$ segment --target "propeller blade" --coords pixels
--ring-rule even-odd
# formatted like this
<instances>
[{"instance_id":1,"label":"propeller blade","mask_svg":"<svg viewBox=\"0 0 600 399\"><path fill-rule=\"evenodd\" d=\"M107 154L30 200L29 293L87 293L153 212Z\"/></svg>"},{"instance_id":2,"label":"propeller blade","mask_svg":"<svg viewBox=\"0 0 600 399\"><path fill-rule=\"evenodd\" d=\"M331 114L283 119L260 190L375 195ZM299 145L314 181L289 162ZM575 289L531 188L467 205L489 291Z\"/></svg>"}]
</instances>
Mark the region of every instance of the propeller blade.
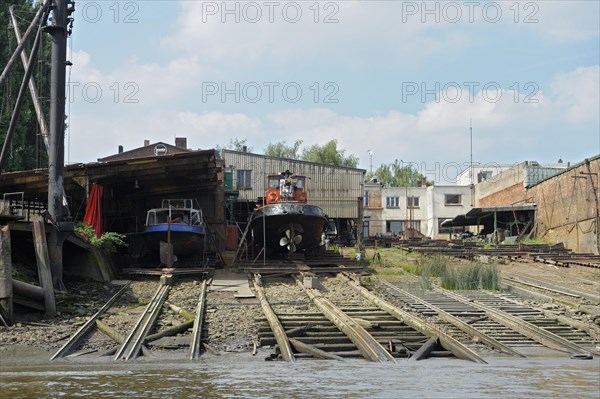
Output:
<instances>
[{"instance_id":1,"label":"propeller blade","mask_svg":"<svg viewBox=\"0 0 600 399\"><path fill-rule=\"evenodd\" d=\"M290 242L288 238L286 237L282 237L279 242L280 247L281 246L285 246Z\"/></svg>"},{"instance_id":2,"label":"propeller blade","mask_svg":"<svg viewBox=\"0 0 600 399\"><path fill-rule=\"evenodd\" d=\"M298 244L302 242L302 235L298 235L294 236L292 241L293 241L294 244Z\"/></svg>"},{"instance_id":3,"label":"propeller blade","mask_svg":"<svg viewBox=\"0 0 600 399\"><path fill-rule=\"evenodd\" d=\"M288 251L289 249L290 253L292 253L296 251L296 247L294 243L295 242L290 242L290 244L288 246Z\"/></svg>"},{"instance_id":4,"label":"propeller blade","mask_svg":"<svg viewBox=\"0 0 600 399\"><path fill-rule=\"evenodd\" d=\"M285 234L288 239L291 238L291 230L289 229L285 231Z\"/></svg>"}]
</instances>

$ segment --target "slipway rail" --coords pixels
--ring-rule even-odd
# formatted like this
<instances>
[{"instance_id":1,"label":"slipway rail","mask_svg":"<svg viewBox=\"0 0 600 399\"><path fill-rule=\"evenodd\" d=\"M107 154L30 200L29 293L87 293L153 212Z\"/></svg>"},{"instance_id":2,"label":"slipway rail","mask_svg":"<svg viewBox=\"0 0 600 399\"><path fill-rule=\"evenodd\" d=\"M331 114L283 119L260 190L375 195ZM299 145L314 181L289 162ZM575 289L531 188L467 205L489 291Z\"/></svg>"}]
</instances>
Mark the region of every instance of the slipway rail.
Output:
<instances>
[{"instance_id":1,"label":"slipway rail","mask_svg":"<svg viewBox=\"0 0 600 399\"><path fill-rule=\"evenodd\" d=\"M502 352L516 356L523 357L527 357L492 337L439 307L420 298L387 282L381 282L384 286L392 291L400 292L411 299L415 302L427 307L437 313L438 317L447 322L453 325L465 333L471 338L475 338L489 346Z\"/></svg>"},{"instance_id":2,"label":"slipway rail","mask_svg":"<svg viewBox=\"0 0 600 399\"><path fill-rule=\"evenodd\" d=\"M162 305L166 298L170 288L170 286L161 284L145 310L119 350L115 356L114 360L128 360L137 358L145 338L153 327L160 312Z\"/></svg>"},{"instance_id":3,"label":"slipway rail","mask_svg":"<svg viewBox=\"0 0 600 399\"><path fill-rule=\"evenodd\" d=\"M590 356L594 354L598 355L598 352L589 350L551 332L545 330L529 322L501 310L496 309L477 300L468 299L463 296L438 287L433 287L434 291L441 293L460 302L467 303L485 312L489 318L507 326L539 343L552 349L569 353L576 356Z\"/></svg>"},{"instance_id":4,"label":"slipway rail","mask_svg":"<svg viewBox=\"0 0 600 399\"><path fill-rule=\"evenodd\" d=\"M199 297L194 323L190 348L190 354L189 356L190 360L194 360L198 358L200 354L201 341L202 335L202 327L203 323L206 304L206 296L207 282L208 281L204 280L201 287L201 293Z\"/></svg>"},{"instance_id":5,"label":"slipway rail","mask_svg":"<svg viewBox=\"0 0 600 399\"><path fill-rule=\"evenodd\" d=\"M288 338L277 316L271 307L266 297L262 283L261 278L259 274L254 274L254 287L256 291L263 311L277 342L282 356L285 361L291 362L295 362L295 358Z\"/></svg>"},{"instance_id":6,"label":"slipway rail","mask_svg":"<svg viewBox=\"0 0 600 399\"><path fill-rule=\"evenodd\" d=\"M66 356L75 348L79 345L84 337L96 326L96 322L112 305L129 287L130 282L127 282L114 296L83 325L79 329L49 360L53 360L57 358Z\"/></svg>"},{"instance_id":7,"label":"slipway rail","mask_svg":"<svg viewBox=\"0 0 600 399\"><path fill-rule=\"evenodd\" d=\"M440 329L401 309L386 301L360 285L347 273L343 273L350 285L362 295L383 310L392 315L426 336L432 338L437 336L441 345L455 356L460 359L472 361L478 363L488 363L473 351L463 344Z\"/></svg>"},{"instance_id":8,"label":"slipway rail","mask_svg":"<svg viewBox=\"0 0 600 399\"><path fill-rule=\"evenodd\" d=\"M320 291L314 288L307 288L298 280L296 282L302 287L317 307L325 316L328 319L350 339L365 359L376 362L380 362L395 361L393 356L370 334L355 320L349 316L321 294Z\"/></svg>"}]
</instances>

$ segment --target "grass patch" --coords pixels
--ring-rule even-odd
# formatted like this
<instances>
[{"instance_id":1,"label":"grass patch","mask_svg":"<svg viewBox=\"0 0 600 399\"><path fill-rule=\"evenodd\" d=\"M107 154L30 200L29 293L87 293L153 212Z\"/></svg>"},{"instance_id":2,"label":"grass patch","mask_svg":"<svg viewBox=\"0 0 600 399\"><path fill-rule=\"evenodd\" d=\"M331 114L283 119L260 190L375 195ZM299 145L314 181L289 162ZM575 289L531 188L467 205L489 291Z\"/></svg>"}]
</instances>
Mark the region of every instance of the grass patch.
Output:
<instances>
[{"instance_id":1,"label":"grass patch","mask_svg":"<svg viewBox=\"0 0 600 399\"><path fill-rule=\"evenodd\" d=\"M473 262L466 266L456 266L448 267L445 272L441 277L441 283L443 288L451 290L474 290L478 289L499 290L499 285L500 273L497 264L485 264L478 262Z\"/></svg>"}]
</instances>

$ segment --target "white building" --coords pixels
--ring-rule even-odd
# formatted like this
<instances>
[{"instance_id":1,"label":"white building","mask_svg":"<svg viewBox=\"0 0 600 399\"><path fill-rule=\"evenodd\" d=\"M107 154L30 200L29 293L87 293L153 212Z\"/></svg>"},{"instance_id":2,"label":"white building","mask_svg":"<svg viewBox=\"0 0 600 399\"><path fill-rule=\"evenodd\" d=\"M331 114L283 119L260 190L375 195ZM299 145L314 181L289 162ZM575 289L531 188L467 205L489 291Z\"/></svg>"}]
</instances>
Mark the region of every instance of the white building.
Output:
<instances>
[{"instance_id":1,"label":"white building","mask_svg":"<svg viewBox=\"0 0 600 399\"><path fill-rule=\"evenodd\" d=\"M384 187L376 181L365 184L363 233L365 237L374 236L379 234L395 236L399 235L410 236L411 229L425 236L432 238L448 238L449 229L441 229L440 224L447 219L451 219L460 214L465 214L473 207L472 198L472 191L470 186L441 186L419 187Z\"/></svg>"}]
</instances>

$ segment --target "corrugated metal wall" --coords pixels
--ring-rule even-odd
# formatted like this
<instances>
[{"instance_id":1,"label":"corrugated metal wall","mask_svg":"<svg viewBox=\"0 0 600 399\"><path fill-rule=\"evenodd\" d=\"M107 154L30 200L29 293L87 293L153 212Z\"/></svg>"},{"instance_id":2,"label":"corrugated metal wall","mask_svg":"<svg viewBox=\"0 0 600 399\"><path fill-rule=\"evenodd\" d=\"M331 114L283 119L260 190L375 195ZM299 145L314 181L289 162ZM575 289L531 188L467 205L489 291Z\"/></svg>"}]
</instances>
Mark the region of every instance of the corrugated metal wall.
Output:
<instances>
[{"instance_id":1,"label":"corrugated metal wall","mask_svg":"<svg viewBox=\"0 0 600 399\"><path fill-rule=\"evenodd\" d=\"M295 174L307 176L309 179L307 185L308 189L309 203L320 206L332 218L357 218L359 198L362 202L363 192L362 186L365 170L359 169L338 167L301 161L278 158L272 158L261 155L239 152L228 150L223 150L222 155L225 167L233 167L234 189L237 185L237 170L252 170L251 189L239 189L239 200L256 201L264 196L266 180L269 174L277 174L287 170Z\"/></svg>"}]
</instances>

